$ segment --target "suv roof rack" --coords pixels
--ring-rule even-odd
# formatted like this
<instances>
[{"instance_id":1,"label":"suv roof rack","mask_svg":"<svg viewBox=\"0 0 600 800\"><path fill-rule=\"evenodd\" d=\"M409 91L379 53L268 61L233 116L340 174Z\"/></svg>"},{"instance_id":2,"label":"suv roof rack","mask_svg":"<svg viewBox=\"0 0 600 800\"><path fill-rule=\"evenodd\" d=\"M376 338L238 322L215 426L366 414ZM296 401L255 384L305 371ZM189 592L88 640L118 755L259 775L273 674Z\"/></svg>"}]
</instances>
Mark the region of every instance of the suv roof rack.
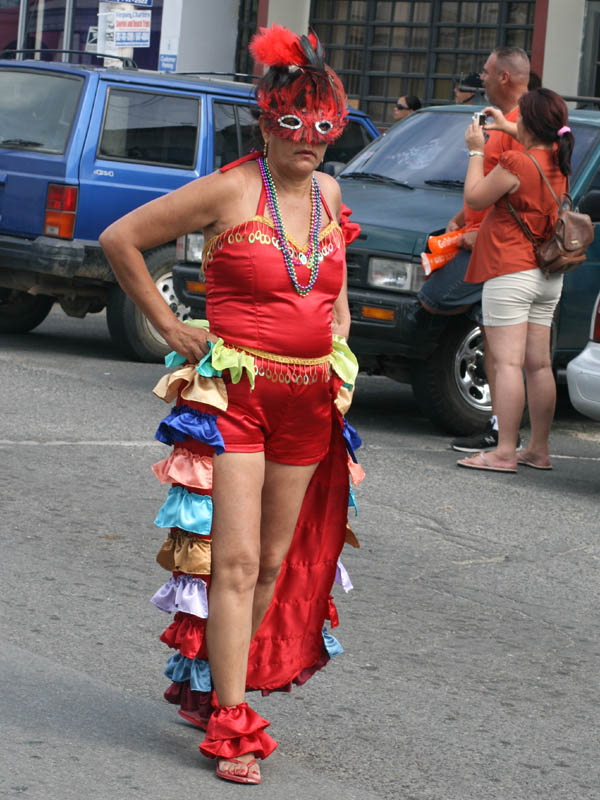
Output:
<instances>
[{"instance_id":1,"label":"suv roof rack","mask_svg":"<svg viewBox=\"0 0 600 800\"><path fill-rule=\"evenodd\" d=\"M252 75L245 73L232 72L210 71L178 71L172 74L183 76L192 75L223 76L221 77L236 77L243 78L250 81L255 79L260 76Z\"/></svg>"},{"instance_id":2,"label":"suv roof rack","mask_svg":"<svg viewBox=\"0 0 600 800\"><path fill-rule=\"evenodd\" d=\"M0 58L8 54L31 53L60 54L71 54L86 55L91 57L106 58L113 58L119 60L123 63L123 67L129 69L137 69L137 65L131 57L122 56L105 53L101 53L82 50L72 50L48 48L39 49L35 48L25 48L21 49L11 49L0 51Z\"/></svg>"}]
</instances>

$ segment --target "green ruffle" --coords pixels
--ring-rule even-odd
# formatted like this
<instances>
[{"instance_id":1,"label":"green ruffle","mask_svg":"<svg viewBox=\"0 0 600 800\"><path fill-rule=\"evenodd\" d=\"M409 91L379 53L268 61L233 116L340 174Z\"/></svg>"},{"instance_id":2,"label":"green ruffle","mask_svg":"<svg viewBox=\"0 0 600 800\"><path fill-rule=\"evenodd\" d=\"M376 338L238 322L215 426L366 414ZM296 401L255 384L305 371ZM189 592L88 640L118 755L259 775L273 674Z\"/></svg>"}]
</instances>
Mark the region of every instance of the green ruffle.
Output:
<instances>
[{"instance_id":1,"label":"green ruffle","mask_svg":"<svg viewBox=\"0 0 600 800\"><path fill-rule=\"evenodd\" d=\"M204 377L221 377L223 370L228 370L232 383L238 383L241 379L245 369L252 389L254 389L255 381L254 356L225 346L223 341L220 337L216 342L208 341L209 350L196 367L198 374ZM186 362L186 358L173 350L165 358L166 367L180 366ZM207 320L192 319L185 320L185 324L198 328L209 330L209 324Z\"/></svg>"},{"instance_id":2,"label":"green ruffle","mask_svg":"<svg viewBox=\"0 0 600 800\"><path fill-rule=\"evenodd\" d=\"M332 353L330 358L330 362L335 372L344 382L344 386L351 389L354 385L358 372L358 361L348 346L345 338L333 333L332 342Z\"/></svg>"}]
</instances>

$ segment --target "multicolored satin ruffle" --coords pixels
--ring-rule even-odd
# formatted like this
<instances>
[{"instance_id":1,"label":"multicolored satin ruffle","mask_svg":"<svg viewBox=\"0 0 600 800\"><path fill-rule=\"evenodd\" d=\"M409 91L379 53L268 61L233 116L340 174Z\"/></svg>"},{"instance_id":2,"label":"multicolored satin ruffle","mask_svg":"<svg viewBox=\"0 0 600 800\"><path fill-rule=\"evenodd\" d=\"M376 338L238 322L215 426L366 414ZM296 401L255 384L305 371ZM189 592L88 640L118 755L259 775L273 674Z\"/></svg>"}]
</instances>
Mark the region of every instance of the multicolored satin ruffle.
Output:
<instances>
[{"instance_id":1,"label":"multicolored satin ruffle","mask_svg":"<svg viewBox=\"0 0 600 800\"><path fill-rule=\"evenodd\" d=\"M159 639L177 652L168 659L165 674L172 682L164 697L187 712L206 718L210 715L212 684L206 648L205 627L210 610L209 597L211 563L212 493L212 458L227 448L219 431L219 411L227 409L227 387L222 375L226 371L233 384L245 378L253 385L260 376L260 357L227 345L221 340L209 344L209 351L198 365L187 364L181 356L172 352L166 360L168 366L176 368L159 381L153 393L174 407L158 426L155 438L173 448L170 454L151 467L160 483L169 485L167 496L155 519L156 526L168 529L168 535L157 556L157 562L172 574L151 599L158 609L174 617ZM344 650L324 623L328 619L332 628L338 626L338 614L330 590L335 582L348 592L353 584L338 555L345 541L355 548L360 545L344 516L339 518L333 557L319 566L320 574L329 576L320 596L309 605L314 623L297 635L308 636L313 644L304 648L304 663L286 662L285 626L288 605L295 597L274 597L279 622L265 623L277 626L267 647L264 643L249 659L248 689L260 689L265 695L273 691L290 691L293 684L300 685ZM332 486L357 511L353 487L365 478L354 451L362 444L357 432L342 418L350 404L359 365L343 338L334 336L332 352L325 366L334 372L335 396L333 400L337 422L332 433L331 474L319 483L322 496L313 503L321 509ZM250 709L216 709L201 749L206 755L241 754L240 747L253 746L245 752L270 753L276 743L263 731L267 723ZM281 578L303 594L304 581L312 589L315 578L304 556L283 564ZM309 547L311 536L321 537L322 514L303 522L301 547ZM271 667L268 680L262 681L262 659L281 661L281 680L275 679ZM199 412L186 403L200 403L213 409L214 413ZM207 327L206 321L190 321L193 326Z\"/></svg>"}]
</instances>

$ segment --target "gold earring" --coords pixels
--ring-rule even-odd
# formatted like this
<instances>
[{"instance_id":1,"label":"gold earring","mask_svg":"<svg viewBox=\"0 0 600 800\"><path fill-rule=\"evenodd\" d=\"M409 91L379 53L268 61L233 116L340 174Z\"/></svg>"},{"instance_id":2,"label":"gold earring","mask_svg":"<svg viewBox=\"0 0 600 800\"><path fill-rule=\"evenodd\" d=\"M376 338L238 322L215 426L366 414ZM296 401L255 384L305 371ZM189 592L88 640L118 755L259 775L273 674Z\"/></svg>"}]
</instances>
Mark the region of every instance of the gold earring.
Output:
<instances>
[{"instance_id":1,"label":"gold earring","mask_svg":"<svg viewBox=\"0 0 600 800\"><path fill-rule=\"evenodd\" d=\"M266 159L268 155L268 144L266 140L264 140L263 149L263 158L265 158Z\"/></svg>"}]
</instances>

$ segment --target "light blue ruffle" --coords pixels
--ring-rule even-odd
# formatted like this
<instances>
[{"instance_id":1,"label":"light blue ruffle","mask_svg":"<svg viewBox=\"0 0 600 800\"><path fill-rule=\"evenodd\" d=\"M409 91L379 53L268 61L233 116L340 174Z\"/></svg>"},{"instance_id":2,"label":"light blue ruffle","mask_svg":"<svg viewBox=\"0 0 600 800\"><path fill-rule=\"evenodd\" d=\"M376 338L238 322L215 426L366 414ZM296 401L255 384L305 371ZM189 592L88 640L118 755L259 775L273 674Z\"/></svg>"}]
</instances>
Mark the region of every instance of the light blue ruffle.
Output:
<instances>
[{"instance_id":1,"label":"light blue ruffle","mask_svg":"<svg viewBox=\"0 0 600 800\"><path fill-rule=\"evenodd\" d=\"M358 509L356 500L352 486L350 486L349 489L349 500L348 505L349 507L353 507L355 510L355 516L358 516Z\"/></svg>"},{"instance_id":2,"label":"light blue ruffle","mask_svg":"<svg viewBox=\"0 0 600 800\"><path fill-rule=\"evenodd\" d=\"M343 648L336 638L323 627L322 632L324 646L327 651L328 655L332 658L338 655L344 653Z\"/></svg>"},{"instance_id":3,"label":"light blue ruffle","mask_svg":"<svg viewBox=\"0 0 600 800\"><path fill-rule=\"evenodd\" d=\"M176 683L181 683L189 680L190 687L193 691L212 692L212 686L211 675L208 661L204 659L190 659L178 653L169 658L165 672L165 676Z\"/></svg>"},{"instance_id":4,"label":"light blue ruffle","mask_svg":"<svg viewBox=\"0 0 600 800\"><path fill-rule=\"evenodd\" d=\"M169 490L167 499L159 511L154 524L162 528L180 528L186 531L206 536L210 535L211 530L213 509L212 498L208 495L193 494L181 486L175 486Z\"/></svg>"},{"instance_id":5,"label":"light blue ruffle","mask_svg":"<svg viewBox=\"0 0 600 800\"><path fill-rule=\"evenodd\" d=\"M196 368L196 372L203 377L222 377L222 370L215 369L212 365L211 361L212 359L212 353L215 343L209 339L208 344L209 349L205 356L201 359Z\"/></svg>"}]
</instances>

